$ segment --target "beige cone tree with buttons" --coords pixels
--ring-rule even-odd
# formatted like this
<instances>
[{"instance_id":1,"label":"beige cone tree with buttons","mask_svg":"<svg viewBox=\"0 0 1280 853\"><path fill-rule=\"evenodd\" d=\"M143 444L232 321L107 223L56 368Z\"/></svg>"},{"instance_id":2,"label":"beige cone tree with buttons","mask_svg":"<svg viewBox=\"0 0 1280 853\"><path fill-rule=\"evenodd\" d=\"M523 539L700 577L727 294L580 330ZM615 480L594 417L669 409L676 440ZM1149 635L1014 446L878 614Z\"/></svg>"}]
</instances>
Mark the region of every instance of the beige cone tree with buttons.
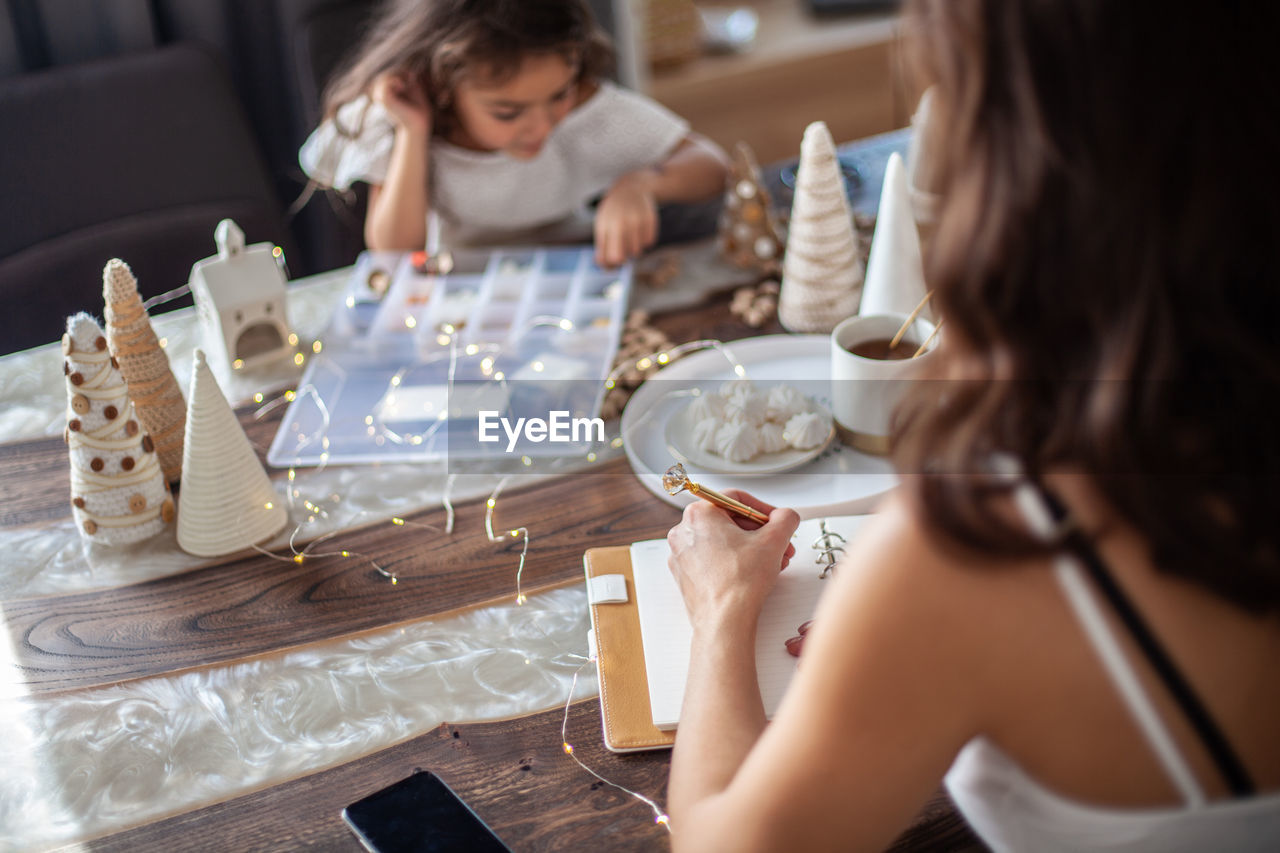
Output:
<instances>
[{"instance_id":1,"label":"beige cone tree with buttons","mask_svg":"<svg viewBox=\"0 0 1280 853\"><path fill-rule=\"evenodd\" d=\"M104 332L92 316L82 313L69 318L62 344L68 401L66 437L70 455L72 512L78 528L87 542L121 546L146 539L160 532L175 518L175 506L150 437L140 423L115 359L110 353Z\"/></svg>"}]
</instances>

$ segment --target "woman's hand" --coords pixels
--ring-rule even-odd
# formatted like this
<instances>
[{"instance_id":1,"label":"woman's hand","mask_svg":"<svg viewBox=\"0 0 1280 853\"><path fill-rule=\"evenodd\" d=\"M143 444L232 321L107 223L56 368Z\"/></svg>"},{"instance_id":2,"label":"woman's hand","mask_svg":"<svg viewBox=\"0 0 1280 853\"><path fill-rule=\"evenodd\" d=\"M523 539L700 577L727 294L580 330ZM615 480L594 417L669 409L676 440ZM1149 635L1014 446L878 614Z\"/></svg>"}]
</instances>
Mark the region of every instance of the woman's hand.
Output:
<instances>
[{"instance_id":1,"label":"woman's hand","mask_svg":"<svg viewBox=\"0 0 1280 853\"><path fill-rule=\"evenodd\" d=\"M670 530L667 537L672 550L669 566L679 585L693 624L745 619L753 624L778 575L796 551L789 541L799 522L799 516L789 508L777 509L737 490L728 490L726 494L769 515L769 522L762 526L703 501L697 501L686 507L682 521Z\"/></svg>"},{"instance_id":2,"label":"woman's hand","mask_svg":"<svg viewBox=\"0 0 1280 853\"><path fill-rule=\"evenodd\" d=\"M604 267L615 267L637 256L656 241L658 220L656 197L651 185L655 173L650 169L625 174L616 181L597 206L594 231L597 262Z\"/></svg>"},{"instance_id":3,"label":"woman's hand","mask_svg":"<svg viewBox=\"0 0 1280 853\"><path fill-rule=\"evenodd\" d=\"M420 83L404 72L386 72L376 78L371 89L371 96L373 100L383 105L399 127L413 134L419 134L424 137L429 136L432 128L432 115L430 99Z\"/></svg>"}]
</instances>

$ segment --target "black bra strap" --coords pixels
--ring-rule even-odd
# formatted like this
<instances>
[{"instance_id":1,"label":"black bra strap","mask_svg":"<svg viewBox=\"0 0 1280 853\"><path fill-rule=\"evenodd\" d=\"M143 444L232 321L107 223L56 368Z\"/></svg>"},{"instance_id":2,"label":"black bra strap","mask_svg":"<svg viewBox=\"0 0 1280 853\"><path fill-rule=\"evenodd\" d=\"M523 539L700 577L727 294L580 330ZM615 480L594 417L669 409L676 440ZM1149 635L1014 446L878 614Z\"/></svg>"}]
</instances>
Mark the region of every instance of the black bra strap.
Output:
<instances>
[{"instance_id":1,"label":"black bra strap","mask_svg":"<svg viewBox=\"0 0 1280 853\"><path fill-rule=\"evenodd\" d=\"M1189 685L1102 560L1090 540L1077 528L1069 528L1063 536L1062 544L1079 559L1098 588L1107 599L1197 734L1235 797L1245 797L1255 794L1255 787L1247 771L1203 704ZM1042 487L1038 487L1054 519L1061 525L1067 522L1068 514L1066 507L1056 496Z\"/></svg>"}]
</instances>

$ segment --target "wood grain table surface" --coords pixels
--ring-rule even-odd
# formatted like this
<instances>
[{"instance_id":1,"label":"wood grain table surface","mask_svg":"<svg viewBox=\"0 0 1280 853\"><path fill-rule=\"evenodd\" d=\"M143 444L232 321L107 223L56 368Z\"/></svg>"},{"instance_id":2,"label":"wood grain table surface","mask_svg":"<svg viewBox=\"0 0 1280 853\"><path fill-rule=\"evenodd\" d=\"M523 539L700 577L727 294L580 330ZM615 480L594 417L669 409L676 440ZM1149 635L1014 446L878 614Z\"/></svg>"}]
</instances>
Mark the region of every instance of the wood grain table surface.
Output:
<instances>
[{"instance_id":1,"label":"wood grain table surface","mask_svg":"<svg viewBox=\"0 0 1280 853\"><path fill-rule=\"evenodd\" d=\"M520 540L498 549L483 536L408 532L387 537L384 528L371 527L344 534L343 548L368 554L401 576L395 596L384 595L386 584L369 584L370 565L358 561L317 559L298 566L251 553L215 561L181 574L122 587L0 601L21 677L32 692L46 694L278 653L291 646L358 633L510 596ZM361 759L217 804L94 840L91 849L121 850L202 849L236 850L315 849L358 850L358 844L339 819L341 807L423 767L441 774L515 850L663 850L668 838L643 805L594 779L562 752L560 736L561 711L554 710L502 722L445 726ZM534 531L524 574L525 590L579 579L584 549L663 536L680 513L648 492L620 458L584 475L512 485L502 494L499 524L518 523ZM69 516L66 448L59 439L41 439L0 446L0 527L42 526ZM664 792L669 754L614 755L601 744L598 700L573 705L568 727L579 756L610 779L660 797ZM901 849L948 850L981 849L941 793L928 804L898 844ZM758 333L730 317L727 292L694 309L654 319L675 342L704 338L731 340ZM457 530L483 530L484 500L457 505ZM279 420L254 421L245 410L241 417L256 447L265 447ZM440 524L444 511L433 508L407 518Z\"/></svg>"}]
</instances>

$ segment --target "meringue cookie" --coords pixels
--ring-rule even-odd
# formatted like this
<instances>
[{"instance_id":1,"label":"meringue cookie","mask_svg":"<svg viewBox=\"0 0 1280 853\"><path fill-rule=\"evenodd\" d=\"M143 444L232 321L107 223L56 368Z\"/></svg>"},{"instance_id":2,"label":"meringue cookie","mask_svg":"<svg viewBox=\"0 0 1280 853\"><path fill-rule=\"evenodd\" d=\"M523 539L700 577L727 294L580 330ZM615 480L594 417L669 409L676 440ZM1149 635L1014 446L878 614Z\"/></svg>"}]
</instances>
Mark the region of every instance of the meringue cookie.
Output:
<instances>
[{"instance_id":1,"label":"meringue cookie","mask_svg":"<svg viewBox=\"0 0 1280 853\"><path fill-rule=\"evenodd\" d=\"M766 422L759 427L761 453L775 453L786 449L788 445L783 425L775 422Z\"/></svg>"},{"instance_id":2,"label":"meringue cookie","mask_svg":"<svg viewBox=\"0 0 1280 853\"><path fill-rule=\"evenodd\" d=\"M725 423L715 416L703 418L695 422L692 433L692 439L694 446L701 450L709 452L717 452L716 438L719 430Z\"/></svg>"},{"instance_id":3,"label":"meringue cookie","mask_svg":"<svg viewBox=\"0 0 1280 853\"><path fill-rule=\"evenodd\" d=\"M791 385L775 385L769 389L768 393L766 417L770 421L785 424L792 416L813 410L812 405L807 397Z\"/></svg>"},{"instance_id":4,"label":"meringue cookie","mask_svg":"<svg viewBox=\"0 0 1280 853\"><path fill-rule=\"evenodd\" d=\"M819 445L827 438L830 433L831 426L829 418L822 414L813 412L804 412L793 416L787 421L784 430L787 440L793 447L803 450L810 449Z\"/></svg>"},{"instance_id":5,"label":"meringue cookie","mask_svg":"<svg viewBox=\"0 0 1280 853\"><path fill-rule=\"evenodd\" d=\"M757 455L760 451L760 437L757 427L743 422L730 422L722 425L716 435L716 450L719 455L732 462L745 462Z\"/></svg>"},{"instance_id":6,"label":"meringue cookie","mask_svg":"<svg viewBox=\"0 0 1280 853\"><path fill-rule=\"evenodd\" d=\"M717 393L704 391L695 397L689 405L690 417L696 422L709 418L724 419L725 399Z\"/></svg>"},{"instance_id":7,"label":"meringue cookie","mask_svg":"<svg viewBox=\"0 0 1280 853\"><path fill-rule=\"evenodd\" d=\"M757 426L765 422L768 403L768 398L763 394L750 390L743 392L737 392L725 402L724 413L725 419L731 421L739 421Z\"/></svg>"},{"instance_id":8,"label":"meringue cookie","mask_svg":"<svg viewBox=\"0 0 1280 853\"><path fill-rule=\"evenodd\" d=\"M749 379L741 378L737 379L728 380L722 383L719 389L719 394L727 400L731 399L739 395L756 392L755 384Z\"/></svg>"}]
</instances>

